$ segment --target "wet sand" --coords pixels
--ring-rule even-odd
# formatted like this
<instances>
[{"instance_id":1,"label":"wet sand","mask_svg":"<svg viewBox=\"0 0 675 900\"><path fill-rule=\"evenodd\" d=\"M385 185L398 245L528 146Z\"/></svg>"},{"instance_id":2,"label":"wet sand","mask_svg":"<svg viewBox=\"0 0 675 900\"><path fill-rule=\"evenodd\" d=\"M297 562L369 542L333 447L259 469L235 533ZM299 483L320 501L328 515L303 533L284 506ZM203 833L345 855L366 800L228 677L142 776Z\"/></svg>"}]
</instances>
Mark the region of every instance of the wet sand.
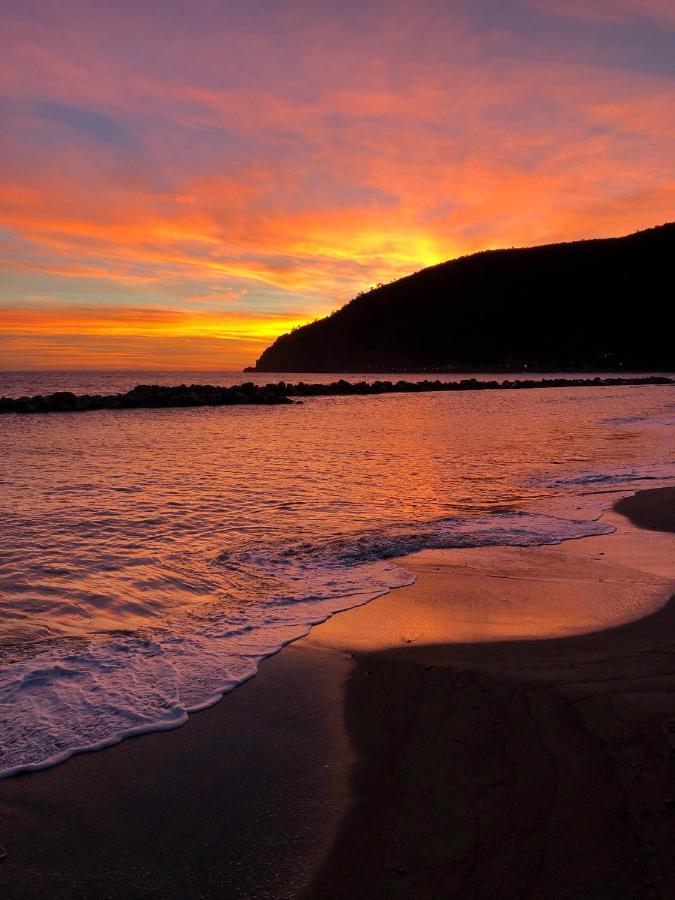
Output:
<instances>
[{"instance_id":1,"label":"wet sand","mask_svg":"<svg viewBox=\"0 0 675 900\"><path fill-rule=\"evenodd\" d=\"M56 768L0 781L0 845L8 850L0 865L0 894L4 897L338 897L666 897L675 895L675 700L675 602L662 606L673 585L673 536L627 527L620 511L640 526L674 531L675 488L639 494L616 505L619 533L533 550L433 551L405 559L418 582L333 619L261 666L258 676L211 709L192 717L183 729L130 740L109 749L76 757ZM591 634L573 634L604 623L617 625Z\"/></svg>"},{"instance_id":2,"label":"wet sand","mask_svg":"<svg viewBox=\"0 0 675 900\"><path fill-rule=\"evenodd\" d=\"M499 589L489 583L497 576L551 634L573 631L575 592L592 602L594 576L602 615L613 592L657 607L673 588L674 539L625 527L617 534L567 543L556 550L486 551L494 572L449 578L442 570L458 567L457 551L420 555L407 563L417 571L417 584L397 592L392 620L378 633L374 618L387 615L382 600L347 615L362 619L361 641L385 644L385 649L360 655L346 695L346 722L357 756L353 777L354 805L308 896L319 898L544 897L598 898L675 897L675 599L640 620L589 634L545 639L495 640L509 624L499 613ZM467 592L480 593L481 584L497 614L478 616L486 643L428 644L427 637L445 632L437 607ZM641 525L675 530L675 489L640 493L615 507ZM570 620L559 614L547 621L540 598L551 591L563 603L559 582L566 583L572 604ZM400 629L414 626L402 610L429 602L435 611L417 637ZM311 639L341 644L345 625L336 619L314 631ZM503 559L519 558L519 575ZM468 638L474 626L458 616ZM526 614L524 628L536 624Z\"/></svg>"},{"instance_id":3,"label":"wet sand","mask_svg":"<svg viewBox=\"0 0 675 900\"><path fill-rule=\"evenodd\" d=\"M280 898L298 896L328 851L350 799L348 777L352 754L342 720L342 696L351 661L342 655L295 645L262 663L258 675L215 706L191 717L185 726L173 731L145 735L96 752L77 755L57 767L0 781L0 844L8 853L0 862L0 897L4 900L19 898L102 900L106 898Z\"/></svg>"}]
</instances>

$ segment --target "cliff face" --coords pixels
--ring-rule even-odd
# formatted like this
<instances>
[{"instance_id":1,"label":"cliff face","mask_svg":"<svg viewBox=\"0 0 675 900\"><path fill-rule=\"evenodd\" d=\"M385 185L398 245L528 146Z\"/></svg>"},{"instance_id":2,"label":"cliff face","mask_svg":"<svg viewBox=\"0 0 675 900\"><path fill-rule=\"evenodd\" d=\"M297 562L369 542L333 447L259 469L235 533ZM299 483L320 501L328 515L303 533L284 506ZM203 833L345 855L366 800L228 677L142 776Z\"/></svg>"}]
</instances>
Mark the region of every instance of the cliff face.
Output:
<instances>
[{"instance_id":1,"label":"cliff face","mask_svg":"<svg viewBox=\"0 0 675 900\"><path fill-rule=\"evenodd\" d=\"M261 356L252 370L266 372L388 371L448 369L637 369L672 370L675 366L673 343L675 295L675 222L621 238L584 241L521 249L487 251L437 265L357 297L333 315L279 337Z\"/></svg>"}]
</instances>

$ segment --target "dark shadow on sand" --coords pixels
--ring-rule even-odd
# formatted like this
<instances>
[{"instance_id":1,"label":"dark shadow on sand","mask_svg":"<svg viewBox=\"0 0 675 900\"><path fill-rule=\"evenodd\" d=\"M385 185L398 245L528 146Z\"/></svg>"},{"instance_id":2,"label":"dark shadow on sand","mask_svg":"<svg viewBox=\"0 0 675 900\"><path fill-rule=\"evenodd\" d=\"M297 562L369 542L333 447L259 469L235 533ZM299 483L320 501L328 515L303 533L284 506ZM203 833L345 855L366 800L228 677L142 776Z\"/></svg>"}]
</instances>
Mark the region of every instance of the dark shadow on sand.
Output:
<instances>
[{"instance_id":1,"label":"dark shadow on sand","mask_svg":"<svg viewBox=\"0 0 675 900\"><path fill-rule=\"evenodd\" d=\"M360 656L346 693L346 723L358 759L353 774L353 806L308 896L319 898L546 897L605 898L668 897L675 891L675 597L666 606L644 619L600 632L560 639L410 647ZM620 501L614 508L642 527L672 531L675 524L675 489L657 489Z\"/></svg>"}]
</instances>

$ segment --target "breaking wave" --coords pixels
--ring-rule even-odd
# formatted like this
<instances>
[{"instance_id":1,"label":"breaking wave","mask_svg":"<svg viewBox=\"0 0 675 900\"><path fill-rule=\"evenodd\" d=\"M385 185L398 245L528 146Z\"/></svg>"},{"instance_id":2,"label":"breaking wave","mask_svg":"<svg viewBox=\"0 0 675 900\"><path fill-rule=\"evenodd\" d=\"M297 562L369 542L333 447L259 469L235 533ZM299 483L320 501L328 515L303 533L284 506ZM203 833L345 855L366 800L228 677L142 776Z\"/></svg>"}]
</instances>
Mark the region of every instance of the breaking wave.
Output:
<instances>
[{"instance_id":1,"label":"breaking wave","mask_svg":"<svg viewBox=\"0 0 675 900\"><path fill-rule=\"evenodd\" d=\"M607 524L511 511L476 517L449 517L344 535L316 544L301 542L276 549L264 545L222 553L211 562L229 578L246 580L261 589L258 601L224 609L216 600L167 616L160 627L143 628L136 632L115 632L84 638L59 638L13 648L5 647L0 685L0 714L4 722L0 776L53 765L80 751L97 749L137 734L177 727L185 722L188 714L208 706L255 674L259 662L336 612L367 602L392 588L412 583L412 575L389 560L426 548L493 546L531 546L554 543L613 530Z\"/></svg>"}]
</instances>

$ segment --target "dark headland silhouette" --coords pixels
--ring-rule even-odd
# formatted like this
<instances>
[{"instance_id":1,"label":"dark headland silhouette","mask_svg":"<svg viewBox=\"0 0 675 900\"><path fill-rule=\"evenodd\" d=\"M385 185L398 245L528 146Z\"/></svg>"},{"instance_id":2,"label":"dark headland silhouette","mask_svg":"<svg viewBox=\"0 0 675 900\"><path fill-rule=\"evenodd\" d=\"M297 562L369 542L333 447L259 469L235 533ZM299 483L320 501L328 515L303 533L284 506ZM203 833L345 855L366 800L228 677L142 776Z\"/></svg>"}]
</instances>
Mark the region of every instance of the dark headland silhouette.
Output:
<instances>
[{"instance_id":1,"label":"dark headland silhouette","mask_svg":"<svg viewBox=\"0 0 675 900\"><path fill-rule=\"evenodd\" d=\"M247 371L268 372L516 371L526 369L538 371L670 371L675 365L673 347L674 319L675 222L619 238L588 240L528 248L485 251L437 265L360 295L328 317L296 329L278 338Z\"/></svg>"}]
</instances>

